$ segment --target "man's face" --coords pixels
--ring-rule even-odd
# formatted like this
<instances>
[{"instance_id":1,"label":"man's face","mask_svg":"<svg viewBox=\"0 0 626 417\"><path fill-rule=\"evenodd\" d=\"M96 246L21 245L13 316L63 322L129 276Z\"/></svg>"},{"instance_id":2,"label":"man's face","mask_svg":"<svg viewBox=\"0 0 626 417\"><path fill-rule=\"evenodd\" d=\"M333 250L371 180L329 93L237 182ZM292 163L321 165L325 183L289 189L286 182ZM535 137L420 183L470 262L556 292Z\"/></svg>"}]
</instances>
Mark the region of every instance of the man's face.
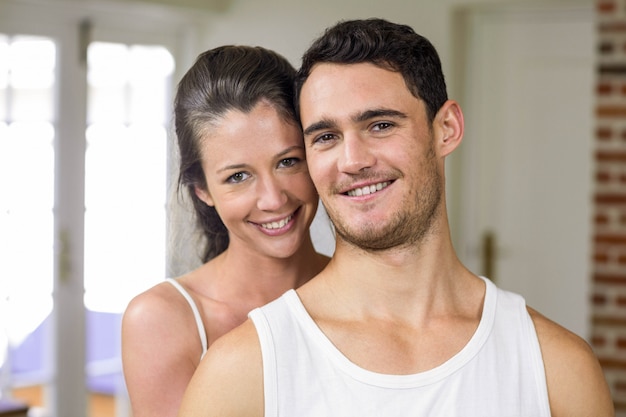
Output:
<instances>
[{"instance_id":1,"label":"man's face","mask_svg":"<svg viewBox=\"0 0 626 417\"><path fill-rule=\"evenodd\" d=\"M443 183L443 161L436 153L431 129L427 119L424 103L411 94L400 74L366 63L344 65L324 63L315 66L302 88L300 99L301 114L309 172L340 238L366 250L382 250L406 246L422 241L431 229L442 205Z\"/></svg>"}]
</instances>

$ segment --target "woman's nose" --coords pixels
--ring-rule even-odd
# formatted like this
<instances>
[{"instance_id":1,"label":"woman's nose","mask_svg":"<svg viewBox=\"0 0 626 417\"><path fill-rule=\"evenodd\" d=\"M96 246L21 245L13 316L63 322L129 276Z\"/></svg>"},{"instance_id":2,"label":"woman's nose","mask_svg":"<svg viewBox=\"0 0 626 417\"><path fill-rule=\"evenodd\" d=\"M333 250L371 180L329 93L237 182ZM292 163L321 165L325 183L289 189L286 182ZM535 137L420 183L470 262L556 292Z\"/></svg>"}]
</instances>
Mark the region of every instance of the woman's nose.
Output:
<instances>
[{"instance_id":1,"label":"woman's nose","mask_svg":"<svg viewBox=\"0 0 626 417\"><path fill-rule=\"evenodd\" d=\"M259 181L257 189L257 208L264 211L272 211L280 209L287 201L288 198L281 183L274 177L270 177Z\"/></svg>"}]
</instances>

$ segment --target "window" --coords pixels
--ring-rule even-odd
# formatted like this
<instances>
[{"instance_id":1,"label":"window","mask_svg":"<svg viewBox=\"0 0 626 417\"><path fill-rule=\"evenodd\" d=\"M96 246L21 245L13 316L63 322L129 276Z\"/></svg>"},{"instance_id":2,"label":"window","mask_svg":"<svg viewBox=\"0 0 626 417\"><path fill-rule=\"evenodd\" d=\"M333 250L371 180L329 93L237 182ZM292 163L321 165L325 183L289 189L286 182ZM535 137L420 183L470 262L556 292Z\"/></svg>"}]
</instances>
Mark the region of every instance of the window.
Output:
<instances>
[{"instance_id":1,"label":"window","mask_svg":"<svg viewBox=\"0 0 626 417\"><path fill-rule=\"evenodd\" d=\"M121 315L130 298L166 277L166 208L168 136L170 132L172 92L175 80L175 45L183 45L180 37L193 37L198 16L159 6L103 7L3 0L0 5L0 310L0 394L36 386L42 389L36 400L49 416L84 415L88 399L82 395L85 385L91 391L125 399L121 371L119 329ZM129 415L124 401L114 404L112 417ZM84 17L98 15L98 25L90 29Z\"/></svg>"}]
</instances>

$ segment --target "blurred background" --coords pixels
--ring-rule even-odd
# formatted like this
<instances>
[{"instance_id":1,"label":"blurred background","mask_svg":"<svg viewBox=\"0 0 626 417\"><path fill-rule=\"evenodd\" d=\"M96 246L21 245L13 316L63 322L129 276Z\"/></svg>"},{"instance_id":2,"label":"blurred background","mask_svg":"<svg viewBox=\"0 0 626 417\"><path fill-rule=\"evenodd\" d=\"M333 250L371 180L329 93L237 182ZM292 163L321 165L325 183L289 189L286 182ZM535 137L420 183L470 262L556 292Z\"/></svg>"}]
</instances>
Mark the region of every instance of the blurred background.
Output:
<instances>
[{"instance_id":1,"label":"blurred background","mask_svg":"<svg viewBox=\"0 0 626 417\"><path fill-rule=\"evenodd\" d=\"M223 44L250 44L273 48L299 67L301 54L324 29L342 19L380 17L408 25L431 40L440 53L451 97L460 102L466 117L465 143L447 161L447 189L453 238L461 260L474 272L487 276L502 287L522 294L531 306L588 340L599 356L612 389L619 416L626 413L626 0L388 0L384 2L361 0L43 0L0 0L0 399L17 399L28 403L30 416L71 417L129 417L130 413L120 363L120 320L131 297L170 276L176 276L198 265L197 239L190 225L189 211L175 196L176 163L171 106L176 84L201 51ZM321 209L311 231L318 250L331 255L335 245L326 217Z\"/></svg>"}]
</instances>

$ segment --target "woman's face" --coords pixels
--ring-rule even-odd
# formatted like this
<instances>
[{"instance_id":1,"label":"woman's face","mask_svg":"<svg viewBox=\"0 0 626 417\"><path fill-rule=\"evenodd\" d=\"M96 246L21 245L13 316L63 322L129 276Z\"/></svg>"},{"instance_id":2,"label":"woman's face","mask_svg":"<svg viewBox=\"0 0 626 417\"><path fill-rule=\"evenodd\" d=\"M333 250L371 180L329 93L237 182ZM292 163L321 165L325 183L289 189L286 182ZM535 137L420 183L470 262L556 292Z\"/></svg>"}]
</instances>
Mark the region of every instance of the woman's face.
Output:
<instances>
[{"instance_id":1,"label":"woman's face","mask_svg":"<svg viewBox=\"0 0 626 417\"><path fill-rule=\"evenodd\" d=\"M229 232L230 241L229 250L249 250L273 257L284 258L293 255L309 235L309 227L316 213L318 196L308 173L301 130L299 126L285 122L274 108L266 102L260 101L248 114L234 109L225 114L202 140L201 148L203 169L205 173L208 190L196 189L196 194L207 204L215 207Z\"/></svg>"}]
</instances>

